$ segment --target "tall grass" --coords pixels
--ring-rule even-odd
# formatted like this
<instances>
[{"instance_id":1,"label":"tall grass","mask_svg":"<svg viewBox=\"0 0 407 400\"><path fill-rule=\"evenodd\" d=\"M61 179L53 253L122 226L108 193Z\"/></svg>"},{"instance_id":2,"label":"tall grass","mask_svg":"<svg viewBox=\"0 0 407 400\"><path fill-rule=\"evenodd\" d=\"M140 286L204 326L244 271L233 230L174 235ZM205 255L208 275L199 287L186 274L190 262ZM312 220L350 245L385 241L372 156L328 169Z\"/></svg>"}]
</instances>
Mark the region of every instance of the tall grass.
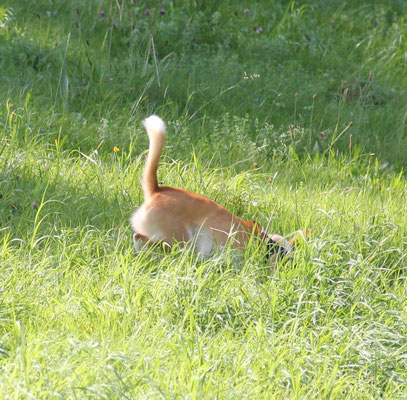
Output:
<instances>
[{"instance_id":1,"label":"tall grass","mask_svg":"<svg viewBox=\"0 0 407 400\"><path fill-rule=\"evenodd\" d=\"M23 1L6 2L0 10L0 58L2 99L0 109L0 398L405 398L407 387L407 319L406 230L407 210L404 49L406 7L403 2L366 1L357 3L325 2L186 2L182 4L122 1L64 2L37 1L28 9ZM255 219L269 231L289 235L310 228L312 237L300 241L293 262L264 262L264 249L252 245L243 257L225 249L204 260L179 247L168 254L152 249L136 253L130 240L129 215L143 201L139 183L148 142L140 120L152 112L162 115L168 124L167 142L159 172L159 181L206 195L246 219Z\"/></svg>"}]
</instances>

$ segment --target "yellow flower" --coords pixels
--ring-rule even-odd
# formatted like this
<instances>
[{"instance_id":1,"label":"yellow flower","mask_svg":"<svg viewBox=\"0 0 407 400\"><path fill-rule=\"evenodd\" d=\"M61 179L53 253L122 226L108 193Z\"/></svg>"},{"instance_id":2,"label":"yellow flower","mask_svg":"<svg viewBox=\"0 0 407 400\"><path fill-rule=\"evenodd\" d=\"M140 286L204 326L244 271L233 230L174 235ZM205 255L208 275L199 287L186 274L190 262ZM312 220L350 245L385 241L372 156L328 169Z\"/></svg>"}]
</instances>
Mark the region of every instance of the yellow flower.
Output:
<instances>
[{"instance_id":1,"label":"yellow flower","mask_svg":"<svg viewBox=\"0 0 407 400\"><path fill-rule=\"evenodd\" d=\"M120 150L116 145L113 149L115 153L119 152Z\"/></svg>"}]
</instances>

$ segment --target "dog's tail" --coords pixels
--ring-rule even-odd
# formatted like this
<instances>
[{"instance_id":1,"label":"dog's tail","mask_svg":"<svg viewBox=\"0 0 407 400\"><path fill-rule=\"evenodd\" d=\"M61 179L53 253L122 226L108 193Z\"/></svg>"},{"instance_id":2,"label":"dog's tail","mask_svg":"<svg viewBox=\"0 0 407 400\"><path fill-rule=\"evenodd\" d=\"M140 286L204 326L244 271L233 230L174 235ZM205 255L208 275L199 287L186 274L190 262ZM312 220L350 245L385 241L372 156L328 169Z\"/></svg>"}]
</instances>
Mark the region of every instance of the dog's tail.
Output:
<instances>
[{"instance_id":1,"label":"dog's tail","mask_svg":"<svg viewBox=\"0 0 407 400\"><path fill-rule=\"evenodd\" d=\"M152 194L158 190L157 171L160 158L164 144L165 138L165 125L163 121L159 116L152 115L143 121L143 124L147 132L149 139L149 150L144 169L142 183L142 187L145 199L148 199Z\"/></svg>"}]
</instances>

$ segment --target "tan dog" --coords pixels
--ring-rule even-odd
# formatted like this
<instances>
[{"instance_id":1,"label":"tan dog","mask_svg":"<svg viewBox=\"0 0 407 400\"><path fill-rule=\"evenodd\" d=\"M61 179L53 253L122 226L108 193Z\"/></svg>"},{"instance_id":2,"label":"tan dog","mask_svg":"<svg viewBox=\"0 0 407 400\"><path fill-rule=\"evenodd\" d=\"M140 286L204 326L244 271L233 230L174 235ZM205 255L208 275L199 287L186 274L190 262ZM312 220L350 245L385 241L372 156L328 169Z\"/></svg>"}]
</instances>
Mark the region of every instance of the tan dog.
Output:
<instances>
[{"instance_id":1,"label":"tan dog","mask_svg":"<svg viewBox=\"0 0 407 400\"><path fill-rule=\"evenodd\" d=\"M224 247L229 240L232 247L244 250L252 237L265 243L268 249L267 255L278 254L285 255L292 251L291 245L280 236L275 234L270 236L261 231L260 227L255 221L249 222L241 219L213 201L200 195L180 189L158 185L157 176L158 165L165 141L165 123L157 116L153 115L142 121L149 137L149 150L143 174L142 187L144 194L144 204L130 217L130 224L134 232L133 239L137 249L146 244L163 244L171 247L174 243L193 243L196 252L205 256L210 254L215 248Z\"/></svg>"}]
</instances>

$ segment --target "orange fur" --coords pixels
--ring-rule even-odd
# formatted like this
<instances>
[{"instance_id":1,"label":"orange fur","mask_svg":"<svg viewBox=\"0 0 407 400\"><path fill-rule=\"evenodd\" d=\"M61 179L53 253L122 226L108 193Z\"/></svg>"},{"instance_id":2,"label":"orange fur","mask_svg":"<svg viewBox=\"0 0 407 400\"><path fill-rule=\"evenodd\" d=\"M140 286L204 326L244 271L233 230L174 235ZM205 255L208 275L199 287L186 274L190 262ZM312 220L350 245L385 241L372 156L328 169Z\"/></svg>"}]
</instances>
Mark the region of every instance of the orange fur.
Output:
<instances>
[{"instance_id":1,"label":"orange fur","mask_svg":"<svg viewBox=\"0 0 407 400\"><path fill-rule=\"evenodd\" d=\"M203 196L181 189L159 186L157 180L157 173L158 165L165 139L165 124L159 117L152 115L143 122L149 138L149 150L143 174L142 187L144 194L144 204L130 217L130 223L134 233L133 239L137 247L141 245L163 243L171 247L175 242L184 243L193 241L197 252L204 255L208 255L217 247L225 246L227 241L231 241L231 245L235 248L244 249L248 243L253 234L261 240L263 236L259 225L255 222L246 221L234 215L229 211L215 202ZM276 235L277 240L273 240L279 243L283 240L280 235Z\"/></svg>"}]
</instances>

